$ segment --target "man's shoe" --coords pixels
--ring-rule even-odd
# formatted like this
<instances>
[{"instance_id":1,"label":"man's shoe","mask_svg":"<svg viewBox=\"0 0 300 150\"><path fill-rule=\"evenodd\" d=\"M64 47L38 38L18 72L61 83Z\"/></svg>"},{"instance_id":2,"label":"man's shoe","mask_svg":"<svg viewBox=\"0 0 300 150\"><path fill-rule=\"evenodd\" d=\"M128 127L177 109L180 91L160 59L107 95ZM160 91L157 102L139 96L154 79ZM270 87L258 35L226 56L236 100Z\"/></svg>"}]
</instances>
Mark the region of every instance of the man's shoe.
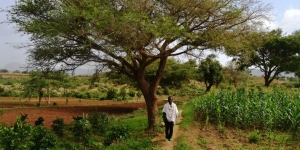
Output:
<instances>
[{"instance_id":1,"label":"man's shoe","mask_svg":"<svg viewBox=\"0 0 300 150\"><path fill-rule=\"evenodd\" d=\"M169 139L169 141L172 141L172 139Z\"/></svg>"},{"instance_id":2,"label":"man's shoe","mask_svg":"<svg viewBox=\"0 0 300 150\"><path fill-rule=\"evenodd\" d=\"M168 139L165 139L165 141L168 141Z\"/></svg>"}]
</instances>

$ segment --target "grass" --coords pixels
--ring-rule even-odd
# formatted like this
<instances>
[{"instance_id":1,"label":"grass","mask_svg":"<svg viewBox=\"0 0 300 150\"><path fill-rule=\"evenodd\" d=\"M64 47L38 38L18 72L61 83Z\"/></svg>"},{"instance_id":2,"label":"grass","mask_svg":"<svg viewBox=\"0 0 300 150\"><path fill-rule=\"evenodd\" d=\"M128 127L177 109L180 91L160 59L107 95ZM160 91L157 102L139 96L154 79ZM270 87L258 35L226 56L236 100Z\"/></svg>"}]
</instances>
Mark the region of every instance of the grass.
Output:
<instances>
[{"instance_id":1,"label":"grass","mask_svg":"<svg viewBox=\"0 0 300 150\"><path fill-rule=\"evenodd\" d=\"M182 115L183 117L182 121L180 123L180 128L183 128L188 129L190 125L194 120L194 115L195 117L194 111L195 113L194 108L194 106L192 102L193 101L187 100L186 104L183 107Z\"/></svg>"},{"instance_id":2,"label":"grass","mask_svg":"<svg viewBox=\"0 0 300 150\"><path fill-rule=\"evenodd\" d=\"M174 150L193 150L193 148L188 145L185 140L184 137L181 136L180 138L179 136L178 143L174 148Z\"/></svg>"},{"instance_id":3,"label":"grass","mask_svg":"<svg viewBox=\"0 0 300 150\"><path fill-rule=\"evenodd\" d=\"M117 124L122 124L127 126L130 133L130 137L124 141L116 143L114 143L108 147L104 149L111 150L129 150L136 149L151 150L153 146L154 147L156 146L151 141L151 140L156 134L152 132L147 132L147 117L146 110L144 109L138 109L138 110L132 113L115 119L114 123Z\"/></svg>"}]
</instances>

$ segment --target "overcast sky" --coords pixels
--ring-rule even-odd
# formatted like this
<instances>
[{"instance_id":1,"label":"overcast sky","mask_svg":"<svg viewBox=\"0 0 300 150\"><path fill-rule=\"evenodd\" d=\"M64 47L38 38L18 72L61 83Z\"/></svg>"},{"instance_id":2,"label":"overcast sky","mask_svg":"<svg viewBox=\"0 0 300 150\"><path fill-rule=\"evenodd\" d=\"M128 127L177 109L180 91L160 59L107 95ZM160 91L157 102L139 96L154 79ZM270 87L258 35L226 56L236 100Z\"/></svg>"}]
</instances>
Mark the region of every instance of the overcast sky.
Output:
<instances>
[{"instance_id":1,"label":"overcast sky","mask_svg":"<svg viewBox=\"0 0 300 150\"><path fill-rule=\"evenodd\" d=\"M272 14L274 15L274 21L267 24L272 29L278 28L282 28L285 33L289 34L294 31L300 29L300 0L262 0L263 3L270 4L273 6ZM0 24L0 70L4 66L9 63L15 62L19 63L26 64L26 51L23 49L18 49L11 45L21 44L24 43L28 40L26 36L22 36L21 34L16 32L13 25L2 23L4 24ZM0 4L0 8L5 8L14 4L15 0L1 0ZM228 60L225 56L220 56L219 60L224 66ZM0 11L0 22L6 21L6 14Z\"/></svg>"}]
</instances>

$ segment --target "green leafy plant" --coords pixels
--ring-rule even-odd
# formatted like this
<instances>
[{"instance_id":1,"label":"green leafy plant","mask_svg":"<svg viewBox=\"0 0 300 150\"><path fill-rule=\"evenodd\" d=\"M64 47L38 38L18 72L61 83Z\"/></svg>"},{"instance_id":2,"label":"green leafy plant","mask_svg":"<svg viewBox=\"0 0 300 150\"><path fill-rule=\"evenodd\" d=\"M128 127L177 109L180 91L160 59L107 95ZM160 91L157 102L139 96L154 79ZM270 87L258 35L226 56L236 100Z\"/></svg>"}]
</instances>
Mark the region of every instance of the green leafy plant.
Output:
<instances>
[{"instance_id":1,"label":"green leafy plant","mask_svg":"<svg viewBox=\"0 0 300 150\"><path fill-rule=\"evenodd\" d=\"M122 141L126 139L130 136L129 131L127 126L123 125L113 125L106 135L105 137L104 144L105 146L109 146L113 141Z\"/></svg>"},{"instance_id":2,"label":"green leafy plant","mask_svg":"<svg viewBox=\"0 0 300 150\"><path fill-rule=\"evenodd\" d=\"M53 120L53 124L51 126L52 129L57 136L62 137L63 137L65 128L64 119L62 118L55 118L57 119Z\"/></svg>"},{"instance_id":3,"label":"green leafy plant","mask_svg":"<svg viewBox=\"0 0 300 150\"><path fill-rule=\"evenodd\" d=\"M92 129L93 133L95 133L101 135L99 134L104 134L106 131L108 127L109 119L108 114L104 113L97 112L92 114L88 117L88 120L91 125L91 131Z\"/></svg>"},{"instance_id":4,"label":"green leafy plant","mask_svg":"<svg viewBox=\"0 0 300 150\"><path fill-rule=\"evenodd\" d=\"M207 141L204 139L200 137L198 141L198 145L204 148L206 147Z\"/></svg>"},{"instance_id":5,"label":"green leafy plant","mask_svg":"<svg viewBox=\"0 0 300 150\"><path fill-rule=\"evenodd\" d=\"M107 92L106 98L107 100L111 100L117 97L117 93L118 93L117 89L111 88L109 88Z\"/></svg>"},{"instance_id":6,"label":"green leafy plant","mask_svg":"<svg viewBox=\"0 0 300 150\"><path fill-rule=\"evenodd\" d=\"M250 136L248 138L248 142L251 143L255 143L256 144L260 141L261 137L259 130L253 130L255 131L251 132Z\"/></svg>"},{"instance_id":7,"label":"green leafy plant","mask_svg":"<svg viewBox=\"0 0 300 150\"><path fill-rule=\"evenodd\" d=\"M29 136L31 135L32 127L23 120L23 121L19 118L17 118L17 120L13 127L3 127L0 131L0 144L3 149L11 150L20 149L26 149L28 146Z\"/></svg>"},{"instance_id":8,"label":"green leafy plant","mask_svg":"<svg viewBox=\"0 0 300 150\"><path fill-rule=\"evenodd\" d=\"M88 144L90 139L89 140L90 136L91 126L88 120L87 121L87 116L84 115L84 117L78 116L73 117L74 122L73 123L71 127L71 130L75 138L75 140L80 141L81 141L85 144L84 145Z\"/></svg>"},{"instance_id":9,"label":"green leafy plant","mask_svg":"<svg viewBox=\"0 0 300 150\"><path fill-rule=\"evenodd\" d=\"M44 124L43 123L44 121L43 117L40 116L35 122L35 126L43 126Z\"/></svg>"},{"instance_id":10,"label":"green leafy plant","mask_svg":"<svg viewBox=\"0 0 300 150\"><path fill-rule=\"evenodd\" d=\"M30 140L32 143L30 147L30 149L38 150L43 149L52 149L56 147L57 143L57 137L52 133L45 128L47 127L42 126L38 126L35 128L33 128L32 133Z\"/></svg>"}]
</instances>

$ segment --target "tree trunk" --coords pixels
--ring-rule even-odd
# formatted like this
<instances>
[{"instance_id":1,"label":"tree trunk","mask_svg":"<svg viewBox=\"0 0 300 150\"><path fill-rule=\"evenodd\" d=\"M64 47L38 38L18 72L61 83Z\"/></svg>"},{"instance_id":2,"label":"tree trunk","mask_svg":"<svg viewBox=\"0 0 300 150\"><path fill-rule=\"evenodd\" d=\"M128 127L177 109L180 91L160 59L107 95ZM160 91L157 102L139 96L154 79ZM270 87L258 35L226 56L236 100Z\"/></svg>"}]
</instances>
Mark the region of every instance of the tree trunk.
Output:
<instances>
[{"instance_id":1,"label":"tree trunk","mask_svg":"<svg viewBox=\"0 0 300 150\"><path fill-rule=\"evenodd\" d=\"M148 121L148 129L154 129L154 126L158 124L158 110L157 101L158 99L155 94L150 94L146 96L145 99L147 107Z\"/></svg>"},{"instance_id":2,"label":"tree trunk","mask_svg":"<svg viewBox=\"0 0 300 150\"><path fill-rule=\"evenodd\" d=\"M48 96L47 104L49 105L50 103L50 90L48 86L47 90Z\"/></svg>"},{"instance_id":3,"label":"tree trunk","mask_svg":"<svg viewBox=\"0 0 300 150\"><path fill-rule=\"evenodd\" d=\"M158 99L156 95L156 91L157 87L153 88L149 88L148 83L143 79L139 79L138 81L139 85L144 97L146 104L147 108L148 122L148 128L149 130L154 129L154 127L157 123L158 125L158 118L157 113L158 115L158 110L157 101Z\"/></svg>"},{"instance_id":4,"label":"tree trunk","mask_svg":"<svg viewBox=\"0 0 300 150\"><path fill-rule=\"evenodd\" d=\"M152 81L148 83L145 79L145 68L140 68L135 75L138 84L140 88L145 100L147 108L148 122L148 128L149 130L153 130L156 124L157 126L158 122L158 108L157 103L158 99L156 94L157 88L163 76L165 65L166 65L167 57L164 57L160 59L159 69L158 67L158 69L155 77Z\"/></svg>"},{"instance_id":5,"label":"tree trunk","mask_svg":"<svg viewBox=\"0 0 300 150\"><path fill-rule=\"evenodd\" d=\"M208 84L210 85L206 86L206 91L204 92L209 92L211 88L213 85L214 84Z\"/></svg>"},{"instance_id":6,"label":"tree trunk","mask_svg":"<svg viewBox=\"0 0 300 150\"><path fill-rule=\"evenodd\" d=\"M43 96L43 91L41 89L39 92L39 102L37 103L41 104L41 100Z\"/></svg>"}]
</instances>

